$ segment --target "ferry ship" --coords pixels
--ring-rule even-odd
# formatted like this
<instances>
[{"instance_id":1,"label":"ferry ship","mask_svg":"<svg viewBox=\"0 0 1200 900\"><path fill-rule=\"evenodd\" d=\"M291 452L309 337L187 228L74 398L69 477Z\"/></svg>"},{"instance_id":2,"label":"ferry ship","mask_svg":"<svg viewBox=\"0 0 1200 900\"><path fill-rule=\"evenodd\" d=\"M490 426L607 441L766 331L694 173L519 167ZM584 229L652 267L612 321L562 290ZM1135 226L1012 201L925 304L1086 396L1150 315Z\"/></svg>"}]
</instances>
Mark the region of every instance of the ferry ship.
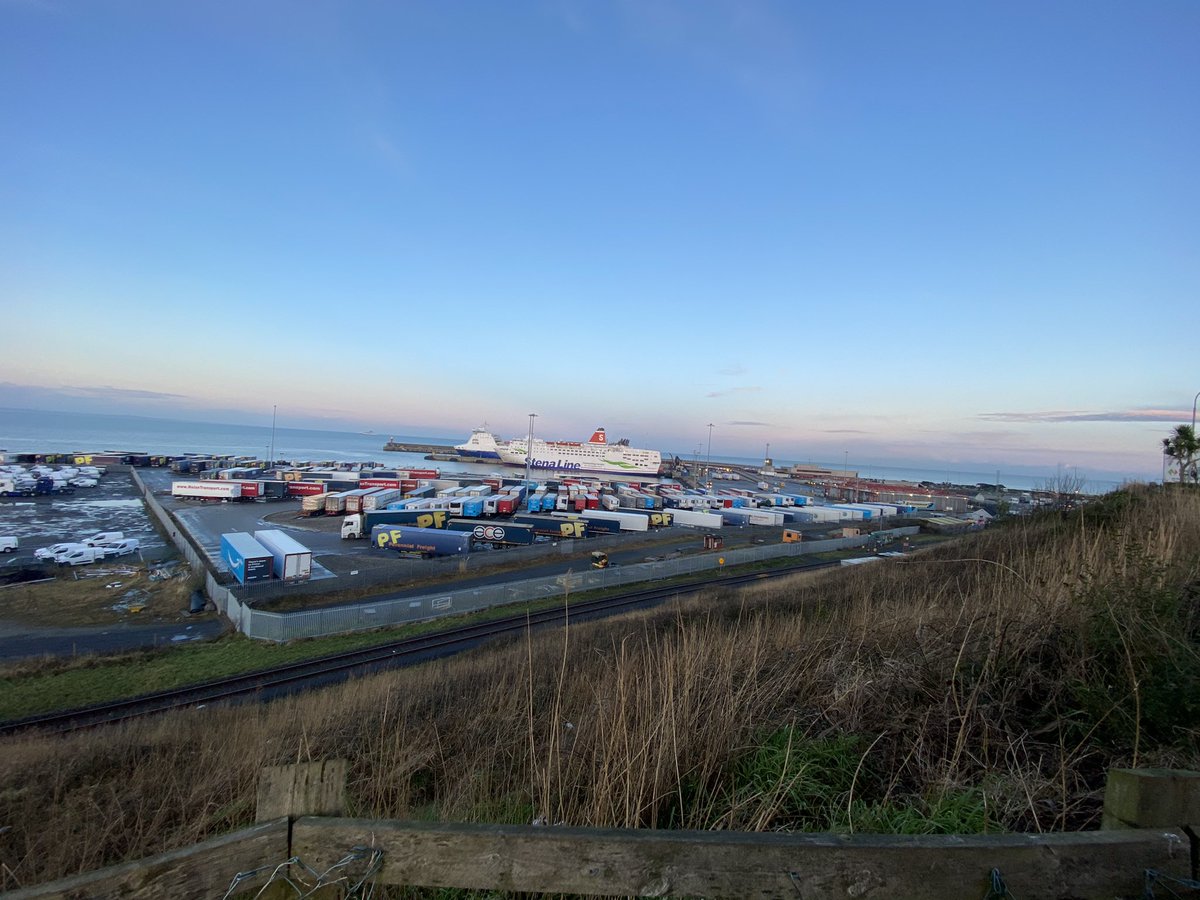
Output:
<instances>
[{"instance_id":1,"label":"ferry ship","mask_svg":"<svg viewBox=\"0 0 1200 900\"><path fill-rule=\"evenodd\" d=\"M630 447L627 439L609 444L604 428L597 428L587 442L551 441L533 438L531 453L527 438L502 440L484 427L473 429L468 441L453 448L460 456L488 460L496 460L505 464L530 468L540 472L551 471L560 473L581 472L595 472L634 475L660 475L664 469L660 451Z\"/></svg>"}]
</instances>

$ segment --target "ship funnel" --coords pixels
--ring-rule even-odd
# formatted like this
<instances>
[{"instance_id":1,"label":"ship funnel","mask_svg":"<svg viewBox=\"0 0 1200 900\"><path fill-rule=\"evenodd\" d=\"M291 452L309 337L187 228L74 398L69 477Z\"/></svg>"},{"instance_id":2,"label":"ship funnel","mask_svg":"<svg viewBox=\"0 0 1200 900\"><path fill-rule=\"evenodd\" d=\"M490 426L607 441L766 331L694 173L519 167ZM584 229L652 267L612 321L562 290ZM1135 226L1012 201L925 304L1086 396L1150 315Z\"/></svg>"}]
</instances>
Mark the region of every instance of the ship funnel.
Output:
<instances>
[{"instance_id":1,"label":"ship funnel","mask_svg":"<svg viewBox=\"0 0 1200 900\"><path fill-rule=\"evenodd\" d=\"M607 440L605 431L603 427L598 427L589 440L589 443L594 443L607 444Z\"/></svg>"}]
</instances>

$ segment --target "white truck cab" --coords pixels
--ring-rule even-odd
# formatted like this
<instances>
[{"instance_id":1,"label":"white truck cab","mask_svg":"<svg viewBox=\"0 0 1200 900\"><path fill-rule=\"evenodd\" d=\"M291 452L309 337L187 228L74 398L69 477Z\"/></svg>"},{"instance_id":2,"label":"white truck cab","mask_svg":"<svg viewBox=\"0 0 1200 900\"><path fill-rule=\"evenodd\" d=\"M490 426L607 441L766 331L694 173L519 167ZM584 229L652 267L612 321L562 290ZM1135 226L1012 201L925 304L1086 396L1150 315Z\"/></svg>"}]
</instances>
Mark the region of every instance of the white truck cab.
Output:
<instances>
[{"instance_id":1,"label":"white truck cab","mask_svg":"<svg viewBox=\"0 0 1200 900\"><path fill-rule=\"evenodd\" d=\"M0 536L0 552L7 553L17 552L19 541L17 537L13 536Z\"/></svg>"}]
</instances>

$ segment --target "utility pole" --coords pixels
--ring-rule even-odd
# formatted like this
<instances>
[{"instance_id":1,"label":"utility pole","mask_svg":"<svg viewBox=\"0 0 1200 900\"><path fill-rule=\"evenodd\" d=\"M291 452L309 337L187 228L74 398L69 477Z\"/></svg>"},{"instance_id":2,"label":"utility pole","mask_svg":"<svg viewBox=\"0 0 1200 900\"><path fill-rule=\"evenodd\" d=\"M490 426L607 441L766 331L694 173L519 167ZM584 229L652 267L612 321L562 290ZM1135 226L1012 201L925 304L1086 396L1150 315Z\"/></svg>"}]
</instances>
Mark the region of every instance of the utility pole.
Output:
<instances>
[{"instance_id":1,"label":"utility pole","mask_svg":"<svg viewBox=\"0 0 1200 900\"><path fill-rule=\"evenodd\" d=\"M526 482L528 483L531 477L530 472L532 452L532 442L533 436L534 420L538 415L535 413L529 413L529 428L527 440L526 467Z\"/></svg>"},{"instance_id":2,"label":"utility pole","mask_svg":"<svg viewBox=\"0 0 1200 900\"><path fill-rule=\"evenodd\" d=\"M268 460L269 468L274 468L274 455L276 419L277 405L273 405L272 428L271 435L271 439L269 451L270 459Z\"/></svg>"},{"instance_id":3,"label":"utility pole","mask_svg":"<svg viewBox=\"0 0 1200 900\"><path fill-rule=\"evenodd\" d=\"M706 475L711 481L711 444L712 430L715 424L710 422L707 426L708 428L708 447L706 467Z\"/></svg>"}]
</instances>

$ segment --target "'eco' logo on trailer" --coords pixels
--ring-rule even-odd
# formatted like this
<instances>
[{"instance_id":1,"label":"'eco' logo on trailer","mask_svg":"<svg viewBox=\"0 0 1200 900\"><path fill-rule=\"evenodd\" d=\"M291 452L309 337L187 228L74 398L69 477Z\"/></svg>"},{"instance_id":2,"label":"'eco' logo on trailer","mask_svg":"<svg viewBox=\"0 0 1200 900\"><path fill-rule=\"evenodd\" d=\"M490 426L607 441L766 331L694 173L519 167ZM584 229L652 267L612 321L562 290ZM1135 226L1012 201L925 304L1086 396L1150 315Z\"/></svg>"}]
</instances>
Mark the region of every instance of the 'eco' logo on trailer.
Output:
<instances>
[{"instance_id":1,"label":"'eco' logo on trailer","mask_svg":"<svg viewBox=\"0 0 1200 900\"><path fill-rule=\"evenodd\" d=\"M480 525L474 528L472 533L475 538L479 540L496 541L502 541L505 536L505 530L502 526Z\"/></svg>"}]
</instances>

